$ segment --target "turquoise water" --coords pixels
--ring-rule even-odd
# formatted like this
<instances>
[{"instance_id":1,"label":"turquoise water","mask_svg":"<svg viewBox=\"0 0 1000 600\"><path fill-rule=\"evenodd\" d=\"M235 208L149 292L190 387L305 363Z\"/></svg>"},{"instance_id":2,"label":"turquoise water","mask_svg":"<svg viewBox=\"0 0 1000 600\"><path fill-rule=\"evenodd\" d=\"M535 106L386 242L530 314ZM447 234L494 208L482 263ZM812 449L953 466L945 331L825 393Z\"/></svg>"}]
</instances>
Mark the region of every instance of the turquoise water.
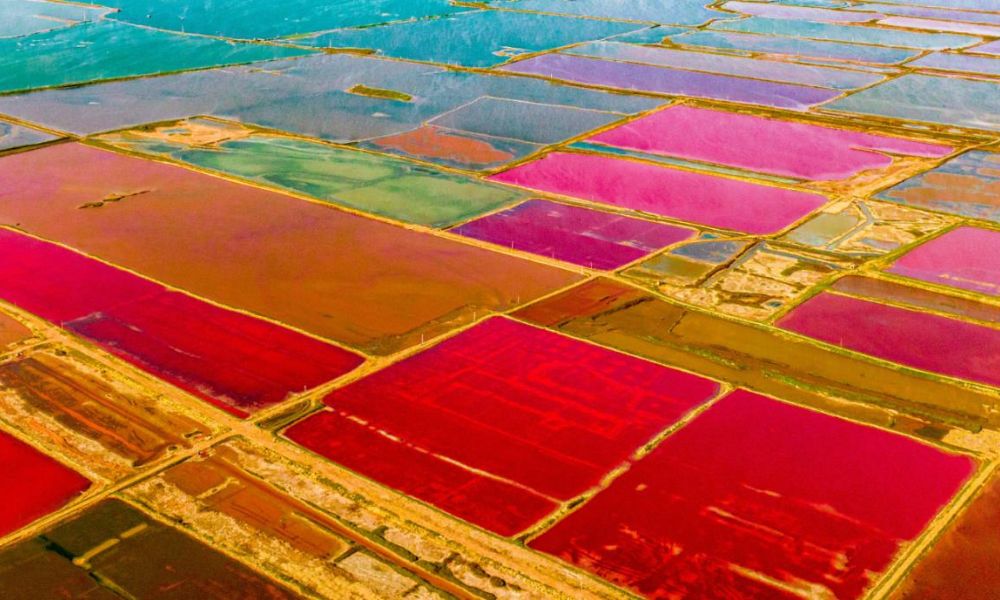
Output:
<instances>
[{"instance_id":1,"label":"turquoise water","mask_svg":"<svg viewBox=\"0 0 1000 600\"><path fill-rule=\"evenodd\" d=\"M0 39L0 92L4 92L77 83L242 63L308 54L306 50L254 44L246 44L158 31L111 21L97 21L16 38Z\"/></svg>"},{"instance_id":2,"label":"turquoise water","mask_svg":"<svg viewBox=\"0 0 1000 600\"><path fill-rule=\"evenodd\" d=\"M326 0L319 2L312 0L284 0L280 2L261 0L102 0L101 4L121 9L114 18L131 23L170 30L246 39L267 39L347 27L361 26L441 15L467 10L453 5L447 0Z\"/></svg>"},{"instance_id":3,"label":"turquoise water","mask_svg":"<svg viewBox=\"0 0 1000 600\"><path fill-rule=\"evenodd\" d=\"M405 59L434 62L472 67L488 67L500 64L518 55L560 47L568 44L600 39L613 35L646 29L641 25L627 23L502 11L476 11L449 16L445 18L366 28L340 30L299 42L322 47L373 49L386 56Z\"/></svg>"},{"instance_id":4,"label":"turquoise water","mask_svg":"<svg viewBox=\"0 0 1000 600\"><path fill-rule=\"evenodd\" d=\"M827 108L837 111L843 111L981 129L1000 130L1000 85L990 82L918 75L907 75L833 102Z\"/></svg>"}]
</instances>

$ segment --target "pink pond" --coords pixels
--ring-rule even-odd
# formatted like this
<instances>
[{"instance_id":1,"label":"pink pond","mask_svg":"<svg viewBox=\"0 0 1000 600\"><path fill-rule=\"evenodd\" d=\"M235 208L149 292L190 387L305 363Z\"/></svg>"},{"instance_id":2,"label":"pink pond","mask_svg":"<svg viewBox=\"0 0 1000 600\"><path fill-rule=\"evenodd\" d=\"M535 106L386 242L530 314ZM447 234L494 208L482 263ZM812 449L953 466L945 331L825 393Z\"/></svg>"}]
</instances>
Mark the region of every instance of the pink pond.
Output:
<instances>
[{"instance_id":1,"label":"pink pond","mask_svg":"<svg viewBox=\"0 0 1000 600\"><path fill-rule=\"evenodd\" d=\"M993 385L1000 385L1000 330L964 321L825 292L812 298L778 321L780 327L858 352L924 370Z\"/></svg>"},{"instance_id":2,"label":"pink pond","mask_svg":"<svg viewBox=\"0 0 1000 600\"><path fill-rule=\"evenodd\" d=\"M492 176L492 180L524 187L607 204L709 226L757 234L769 234L783 229L826 202L825 196L768 186L629 160L594 155L553 152L539 159Z\"/></svg>"},{"instance_id":3,"label":"pink pond","mask_svg":"<svg viewBox=\"0 0 1000 600\"><path fill-rule=\"evenodd\" d=\"M814 125L686 106L673 106L661 111L594 136L588 141L639 151L714 163L777 175L812 180L837 180L850 177L862 171L887 167L892 163L892 157L884 153L929 157L945 156L953 150L948 146L918 142L890 136L869 134Z\"/></svg>"},{"instance_id":4,"label":"pink pond","mask_svg":"<svg viewBox=\"0 0 1000 600\"><path fill-rule=\"evenodd\" d=\"M889 268L889 272L933 283L994 295L1000 295L1000 231L989 230L972 227L960 227L928 242L909 252Z\"/></svg>"},{"instance_id":5,"label":"pink pond","mask_svg":"<svg viewBox=\"0 0 1000 600\"><path fill-rule=\"evenodd\" d=\"M452 230L457 234L597 269L613 269L636 260L670 244L689 238L695 234L694 230L578 207L542 200L530 200L513 208L472 221Z\"/></svg>"}]
</instances>

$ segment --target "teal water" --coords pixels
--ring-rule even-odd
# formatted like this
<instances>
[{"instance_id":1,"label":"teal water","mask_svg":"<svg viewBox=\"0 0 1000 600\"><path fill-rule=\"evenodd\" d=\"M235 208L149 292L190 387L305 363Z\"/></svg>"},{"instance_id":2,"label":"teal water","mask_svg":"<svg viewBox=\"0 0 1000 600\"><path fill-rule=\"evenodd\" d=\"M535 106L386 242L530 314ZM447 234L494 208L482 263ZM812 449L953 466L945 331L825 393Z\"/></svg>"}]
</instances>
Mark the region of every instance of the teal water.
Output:
<instances>
[{"instance_id":1,"label":"teal water","mask_svg":"<svg viewBox=\"0 0 1000 600\"><path fill-rule=\"evenodd\" d=\"M1000 85L990 82L918 75L906 75L833 102L825 107L831 110L851 112L995 131L1000 130Z\"/></svg>"},{"instance_id":2,"label":"teal water","mask_svg":"<svg viewBox=\"0 0 1000 600\"><path fill-rule=\"evenodd\" d=\"M74 26L79 23L96 20L109 11L107 9L94 7L25 0L3 0L0 4L0 38L21 36Z\"/></svg>"},{"instance_id":3,"label":"teal water","mask_svg":"<svg viewBox=\"0 0 1000 600\"><path fill-rule=\"evenodd\" d=\"M712 19L726 16L726 13L707 8L712 0L520 0L516 1L504 0L493 0L490 5L506 8L610 19L618 19L688 26L700 25Z\"/></svg>"},{"instance_id":4,"label":"teal water","mask_svg":"<svg viewBox=\"0 0 1000 600\"><path fill-rule=\"evenodd\" d=\"M30 89L242 63L308 54L305 50L255 44L246 44L163 32L110 21L97 21L16 38L0 39L0 92Z\"/></svg>"},{"instance_id":5,"label":"teal water","mask_svg":"<svg viewBox=\"0 0 1000 600\"><path fill-rule=\"evenodd\" d=\"M340 30L297 42L323 47L372 49L385 56L406 59L475 67L491 67L502 63L518 55L555 48L569 44L601 39L609 36L645 29L644 25L587 19L502 11L475 11L450 16L445 18L363 28Z\"/></svg>"},{"instance_id":6,"label":"teal water","mask_svg":"<svg viewBox=\"0 0 1000 600\"><path fill-rule=\"evenodd\" d=\"M267 39L348 27L363 26L389 22L437 16L468 10L451 4L448 0L326 0L319 2L312 0L285 0L278 2L271 0L100 0L101 4L121 9L114 18L126 22L169 30L245 39Z\"/></svg>"}]
</instances>

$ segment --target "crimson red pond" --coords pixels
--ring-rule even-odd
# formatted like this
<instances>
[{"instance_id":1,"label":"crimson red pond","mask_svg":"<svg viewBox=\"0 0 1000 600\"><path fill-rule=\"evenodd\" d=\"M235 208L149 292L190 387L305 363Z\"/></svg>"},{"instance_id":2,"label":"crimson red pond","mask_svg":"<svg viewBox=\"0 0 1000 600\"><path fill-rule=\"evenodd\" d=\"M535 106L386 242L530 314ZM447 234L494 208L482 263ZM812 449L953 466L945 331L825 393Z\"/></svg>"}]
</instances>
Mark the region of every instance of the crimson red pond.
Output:
<instances>
[{"instance_id":1,"label":"crimson red pond","mask_svg":"<svg viewBox=\"0 0 1000 600\"><path fill-rule=\"evenodd\" d=\"M1000 330L971 322L831 293L825 292L810 299L779 320L777 324L782 328L868 355L932 372L993 385L1000 385L1000 354L994 350L1000 347Z\"/></svg>"},{"instance_id":2,"label":"crimson red pond","mask_svg":"<svg viewBox=\"0 0 1000 600\"><path fill-rule=\"evenodd\" d=\"M522 531L559 505L597 485L606 474L625 463L633 453L720 390L716 382L496 316L417 355L333 392L323 400L330 408L289 428L287 437L336 462L490 530L507 536Z\"/></svg>"},{"instance_id":3,"label":"crimson red pond","mask_svg":"<svg viewBox=\"0 0 1000 600\"><path fill-rule=\"evenodd\" d=\"M969 457L949 454L906 437L799 408L739 389L725 397L665 440L586 504L528 543L531 547L557 556L651 598L698 598L858 597L893 558L903 544L914 539L971 475L976 465Z\"/></svg>"},{"instance_id":4,"label":"crimson red pond","mask_svg":"<svg viewBox=\"0 0 1000 600\"><path fill-rule=\"evenodd\" d=\"M90 487L91 482L79 474L10 435L0 431L0 499L0 537L58 509Z\"/></svg>"},{"instance_id":5,"label":"crimson red pond","mask_svg":"<svg viewBox=\"0 0 1000 600\"><path fill-rule=\"evenodd\" d=\"M54 244L6 229L0 229L0 251L6 259L0 263L0 297L91 340L119 357L231 413L241 417L282 400L290 394L324 383L351 370L363 361L359 356L289 329L199 300Z\"/></svg>"}]
</instances>

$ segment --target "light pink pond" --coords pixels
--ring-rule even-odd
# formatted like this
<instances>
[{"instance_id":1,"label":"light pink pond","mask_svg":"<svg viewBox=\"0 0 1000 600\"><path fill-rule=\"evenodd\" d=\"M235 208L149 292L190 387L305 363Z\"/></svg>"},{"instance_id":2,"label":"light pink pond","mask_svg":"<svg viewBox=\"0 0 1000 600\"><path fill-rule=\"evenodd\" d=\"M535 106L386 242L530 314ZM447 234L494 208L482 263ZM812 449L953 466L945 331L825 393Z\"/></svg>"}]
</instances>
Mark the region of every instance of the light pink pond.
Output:
<instances>
[{"instance_id":1,"label":"light pink pond","mask_svg":"<svg viewBox=\"0 0 1000 600\"><path fill-rule=\"evenodd\" d=\"M720 164L777 175L813 180L837 180L850 177L862 171L887 167L892 163L892 157L884 153L931 157L946 156L953 149L943 145L923 143L890 136L869 134L808 124L692 107L682 105L669 108L594 136L589 141L617 147Z\"/></svg>"},{"instance_id":2,"label":"light pink pond","mask_svg":"<svg viewBox=\"0 0 1000 600\"><path fill-rule=\"evenodd\" d=\"M968 49L968 52L995 55L1000 55L1000 40L998 40Z\"/></svg>"},{"instance_id":3,"label":"light pink pond","mask_svg":"<svg viewBox=\"0 0 1000 600\"><path fill-rule=\"evenodd\" d=\"M682 95L799 110L831 100L840 94L837 90L714 74L613 61L561 54L544 54L503 66L502 70L517 73L537 75L578 83L675 95Z\"/></svg>"},{"instance_id":4,"label":"light pink pond","mask_svg":"<svg viewBox=\"0 0 1000 600\"><path fill-rule=\"evenodd\" d=\"M773 233L796 221L827 201L821 195L767 186L633 161L593 155L554 152L540 159L492 176L492 180L524 187L613 205L705 225L757 234Z\"/></svg>"},{"instance_id":5,"label":"light pink pond","mask_svg":"<svg viewBox=\"0 0 1000 600\"><path fill-rule=\"evenodd\" d=\"M960 227L928 242L911 251L897 261L889 270L893 273L925 281L993 295L1000 295L1000 232L972 227Z\"/></svg>"},{"instance_id":6,"label":"light pink pond","mask_svg":"<svg viewBox=\"0 0 1000 600\"><path fill-rule=\"evenodd\" d=\"M730 1L723 4L722 8L744 14L776 19L787 19L820 22L845 23L862 23L871 21L885 16L877 13L851 11L842 9L838 10L800 6L738 1Z\"/></svg>"}]
</instances>

